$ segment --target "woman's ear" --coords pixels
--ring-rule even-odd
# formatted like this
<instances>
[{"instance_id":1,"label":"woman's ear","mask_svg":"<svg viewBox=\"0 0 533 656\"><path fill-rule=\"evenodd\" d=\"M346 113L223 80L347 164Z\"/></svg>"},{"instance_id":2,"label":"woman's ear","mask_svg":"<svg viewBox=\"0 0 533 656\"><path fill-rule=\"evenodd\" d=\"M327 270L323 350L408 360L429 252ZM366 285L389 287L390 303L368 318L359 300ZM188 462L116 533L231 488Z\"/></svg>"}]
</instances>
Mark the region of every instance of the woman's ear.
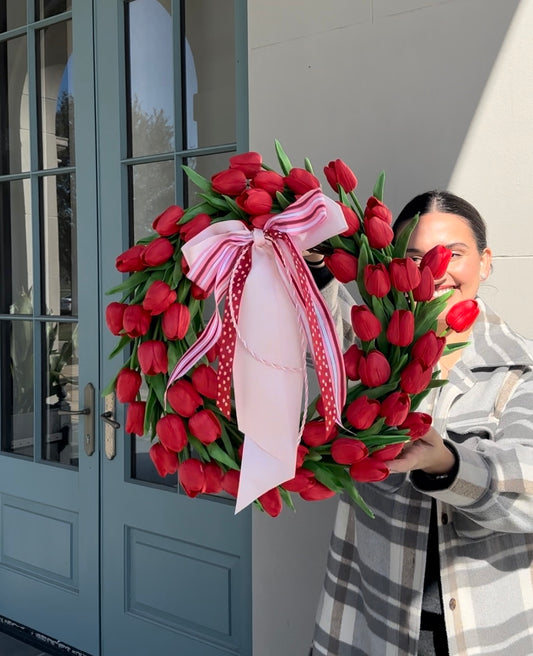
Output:
<instances>
[{"instance_id":1,"label":"woman's ear","mask_svg":"<svg viewBox=\"0 0 533 656\"><path fill-rule=\"evenodd\" d=\"M485 280L487 279L491 271L492 256L492 252L489 248L485 248L481 255L480 262L480 279Z\"/></svg>"}]
</instances>

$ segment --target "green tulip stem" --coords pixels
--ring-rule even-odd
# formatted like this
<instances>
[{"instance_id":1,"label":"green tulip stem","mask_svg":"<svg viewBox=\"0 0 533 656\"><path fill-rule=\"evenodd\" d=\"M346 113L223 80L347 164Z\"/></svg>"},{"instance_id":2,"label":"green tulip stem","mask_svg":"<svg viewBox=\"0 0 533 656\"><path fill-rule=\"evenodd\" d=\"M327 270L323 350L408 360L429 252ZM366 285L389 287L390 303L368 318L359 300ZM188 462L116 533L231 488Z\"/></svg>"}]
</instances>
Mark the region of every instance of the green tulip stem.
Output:
<instances>
[{"instance_id":1,"label":"green tulip stem","mask_svg":"<svg viewBox=\"0 0 533 656\"><path fill-rule=\"evenodd\" d=\"M356 208L358 214L361 220L363 219L364 215L364 211L357 197L353 191L350 191L350 196Z\"/></svg>"}]
</instances>

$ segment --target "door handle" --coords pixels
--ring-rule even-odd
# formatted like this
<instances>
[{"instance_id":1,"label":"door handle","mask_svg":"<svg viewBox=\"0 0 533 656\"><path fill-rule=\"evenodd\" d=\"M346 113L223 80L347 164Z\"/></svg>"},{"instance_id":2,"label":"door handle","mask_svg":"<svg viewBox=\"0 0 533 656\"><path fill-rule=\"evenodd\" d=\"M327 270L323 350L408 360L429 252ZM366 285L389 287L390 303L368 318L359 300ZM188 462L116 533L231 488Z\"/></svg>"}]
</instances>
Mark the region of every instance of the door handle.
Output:
<instances>
[{"instance_id":1,"label":"door handle","mask_svg":"<svg viewBox=\"0 0 533 656\"><path fill-rule=\"evenodd\" d=\"M111 460L116 456L116 432L120 427L120 423L114 419L115 405L115 395L113 392L105 396L104 404L105 410L100 416L105 423L104 428L104 451L107 458Z\"/></svg>"},{"instance_id":2,"label":"door handle","mask_svg":"<svg viewBox=\"0 0 533 656\"><path fill-rule=\"evenodd\" d=\"M94 412L95 391L94 386L89 382L84 389L84 408L77 410L69 410L59 409L57 414L62 415L84 416L84 446L87 456L91 456L95 450Z\"/></svg>"}]
</instances>

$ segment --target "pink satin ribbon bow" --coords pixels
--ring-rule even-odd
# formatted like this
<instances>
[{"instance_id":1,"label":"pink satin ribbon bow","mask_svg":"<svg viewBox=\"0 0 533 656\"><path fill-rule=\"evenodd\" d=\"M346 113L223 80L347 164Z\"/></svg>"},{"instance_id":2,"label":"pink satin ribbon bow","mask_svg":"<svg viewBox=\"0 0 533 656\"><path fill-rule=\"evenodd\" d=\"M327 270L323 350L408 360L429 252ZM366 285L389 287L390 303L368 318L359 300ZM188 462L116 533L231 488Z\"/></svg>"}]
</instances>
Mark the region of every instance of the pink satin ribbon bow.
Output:
<instances>
[{"instance_id":1,"label":"pink satin ribbon bow","mask_svg":"<svg viewBox=\"0 0 533 656\"><path fill-rule=\"evenodd\" d=\"M338 205L316 188L302 196L285 210L269 219L262 230L250 230L239 220L224 221L209 226L183 246L183 253L189 265L187 276L209 294L214 293L215 311L198 340L180 359L170 377L168 386L188 371L213 346L218 343L219 353L217 405L228 417L231 411L230 398L232 376L238 427L245 436L236 509L237 513L261 495L294 476L298 443L301 436L300 425L303 389L307 384L305 365L306 345L310 346L324 403L326 430L338 422L346 396L346 384L342 352L331 316L300 252L346 230L346 222ZM224 319L220 317L218 306L226 295Z\"/></svg>"}]
</instances>

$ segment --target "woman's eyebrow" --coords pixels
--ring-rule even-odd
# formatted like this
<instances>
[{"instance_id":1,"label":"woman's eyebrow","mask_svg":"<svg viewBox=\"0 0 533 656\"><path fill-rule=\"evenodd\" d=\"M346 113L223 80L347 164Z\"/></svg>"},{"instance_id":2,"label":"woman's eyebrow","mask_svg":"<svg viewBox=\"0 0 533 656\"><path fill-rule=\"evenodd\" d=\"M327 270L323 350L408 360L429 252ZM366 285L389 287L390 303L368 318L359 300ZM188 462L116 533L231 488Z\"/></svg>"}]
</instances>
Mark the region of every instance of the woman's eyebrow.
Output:
<instances>
[{"instance_id":1,"label":"woman's eyebrow","mask_svg":"<svg viewBox=\"0 0 533 656\"><path fill-rule=\"evenodd\" d=\"M459 248L468 249L469 247L468 245L463 242L454 242L446 245L445 246L447 249L452 250ZM405 252L418 254L425 253L422 250L414 248L407 248Z\"/></svg>"}]
</instances>

